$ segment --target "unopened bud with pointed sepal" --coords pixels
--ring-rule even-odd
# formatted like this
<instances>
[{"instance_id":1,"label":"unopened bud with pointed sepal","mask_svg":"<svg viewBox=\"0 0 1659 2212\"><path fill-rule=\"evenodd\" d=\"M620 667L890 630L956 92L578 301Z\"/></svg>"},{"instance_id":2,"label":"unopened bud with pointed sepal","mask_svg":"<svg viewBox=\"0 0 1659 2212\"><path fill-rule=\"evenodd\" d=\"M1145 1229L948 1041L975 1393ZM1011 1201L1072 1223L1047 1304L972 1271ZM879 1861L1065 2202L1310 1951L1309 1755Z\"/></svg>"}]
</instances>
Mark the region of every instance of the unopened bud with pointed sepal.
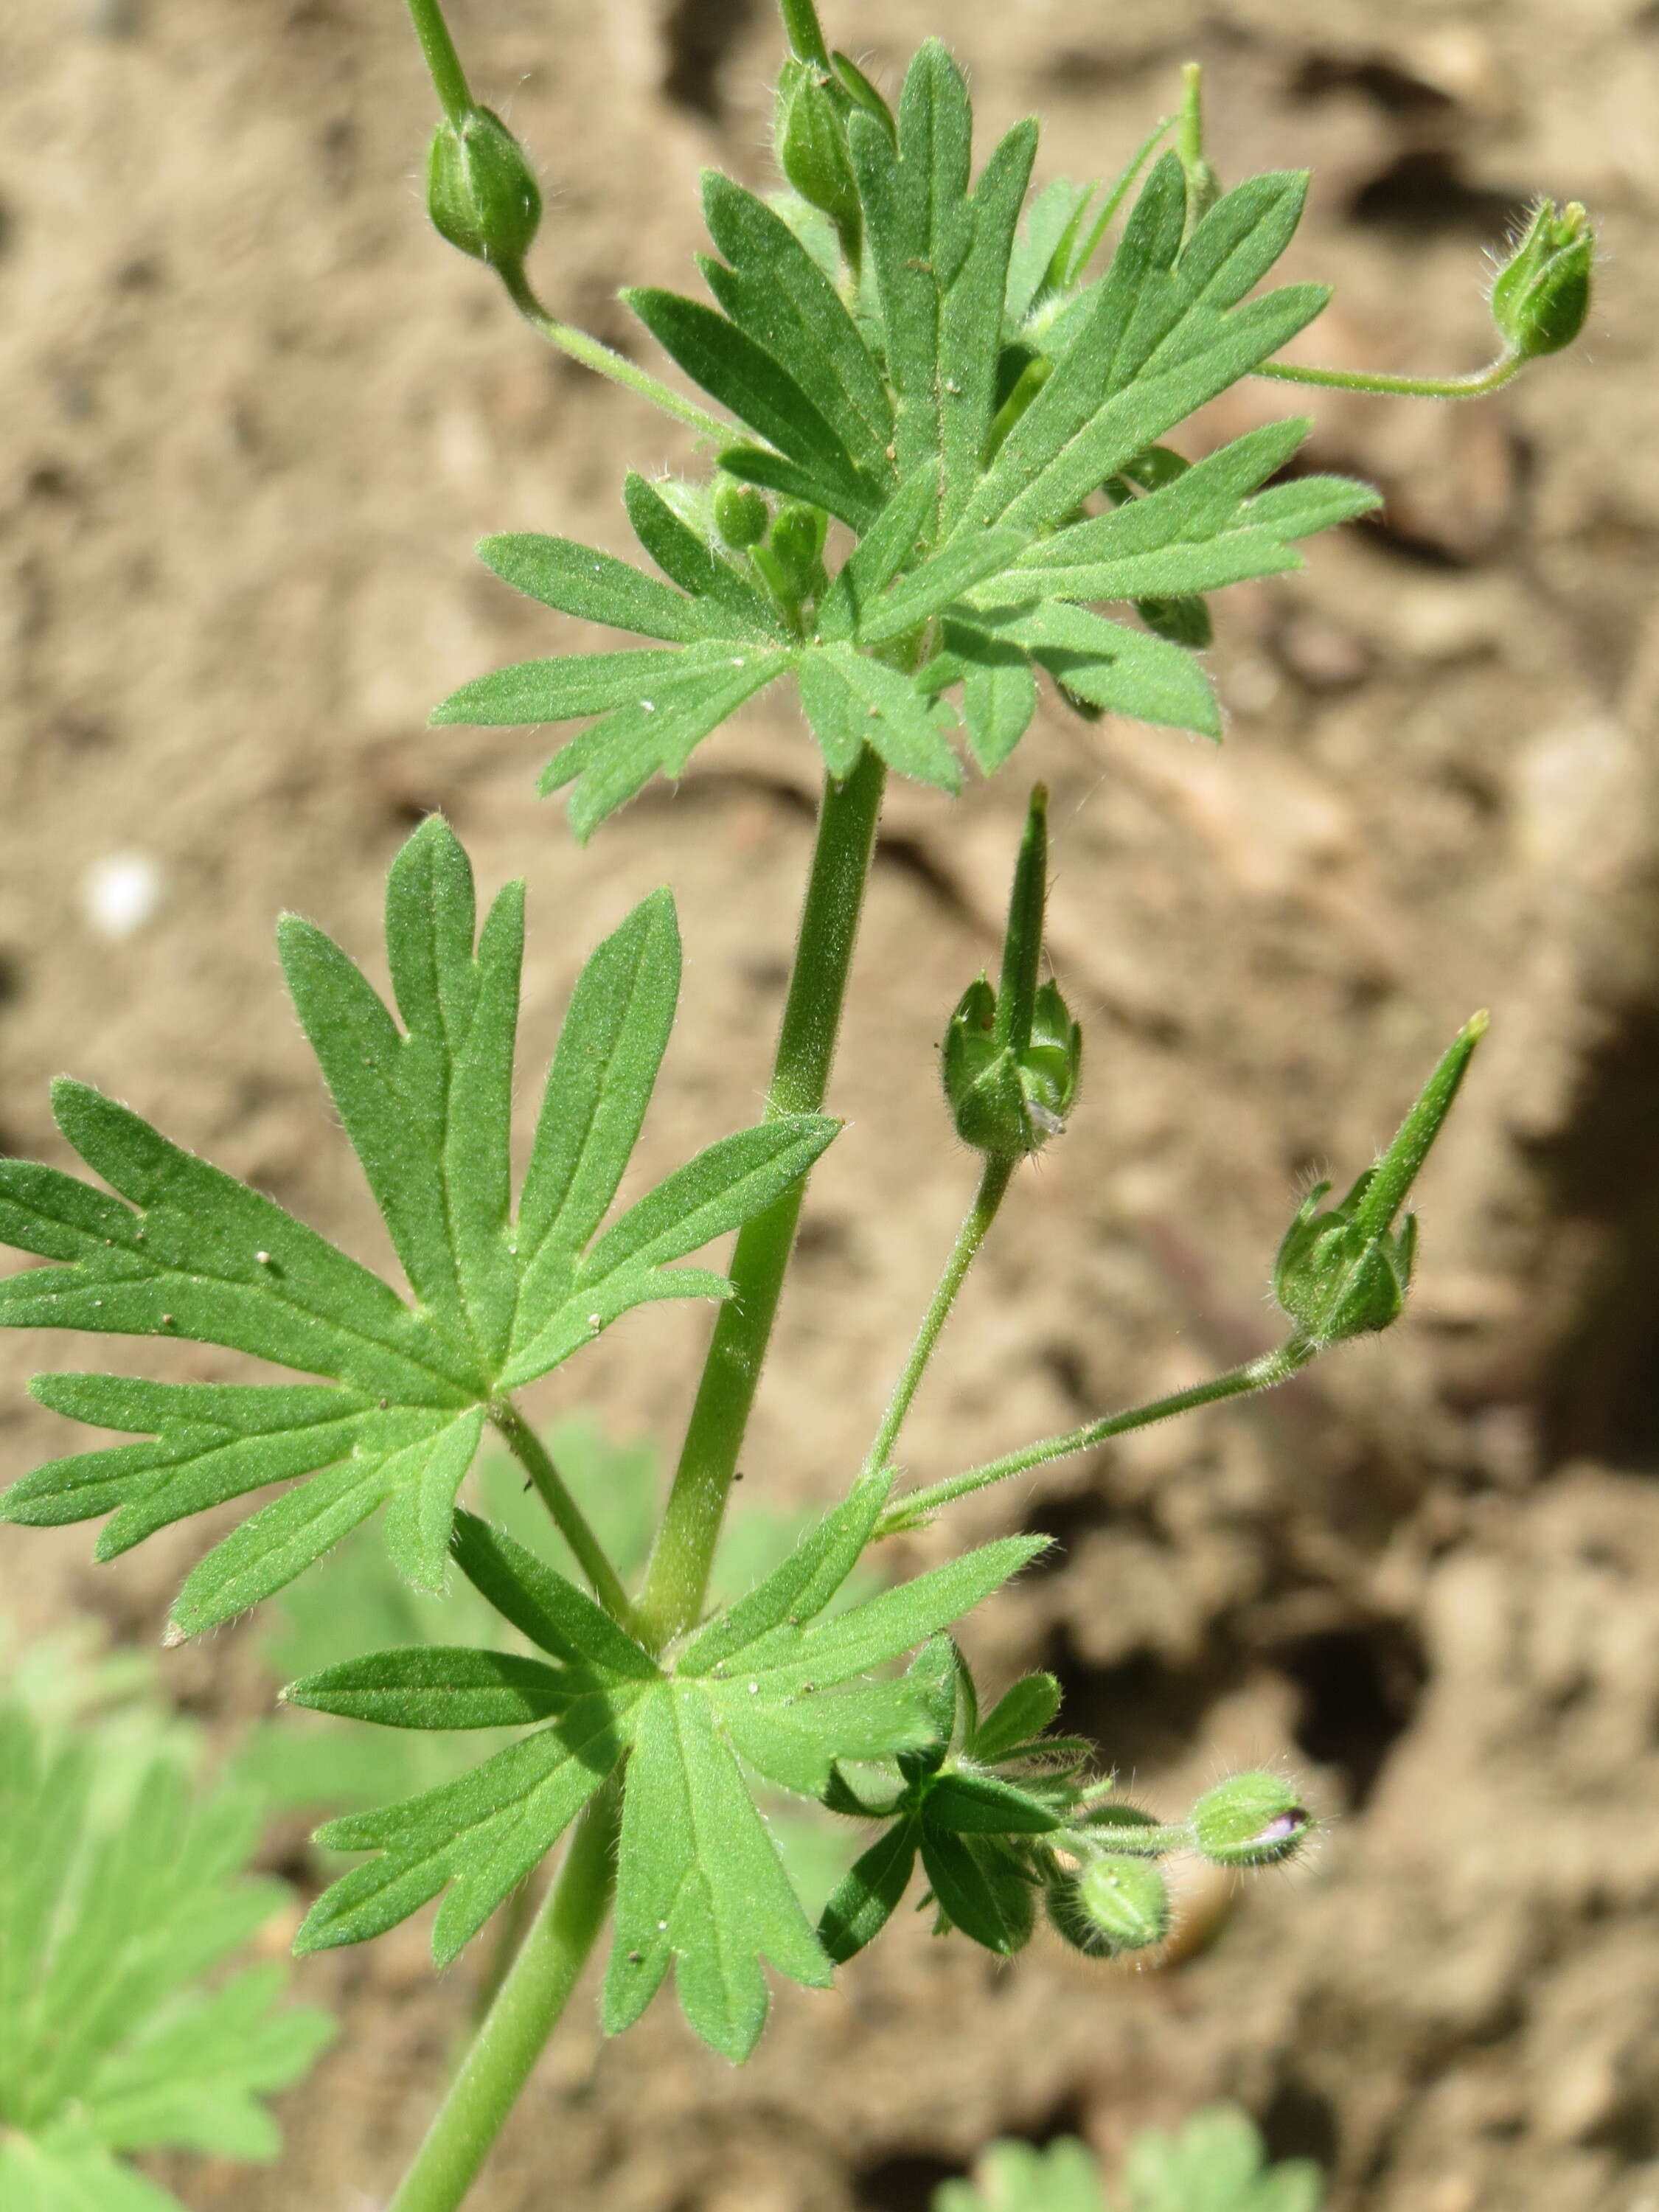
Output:
<instances>
[{"instance_id":1,"label":"unopened bud with pointed sepal","mask_svg":"<svg viewBox=\"0 0 1659 2212\"><path fill-rule=\"evenodd\" d=\"M1321 1208L1331 1185L1323 1182L1310 1193L1281 1243L1273 1274L1275 1298L1304 1339L1319 1346L1389 1328L1402 1311L1412 1279L1417 1241L1415 1217L1407 1214L1396 1231L1396 1218L1449 1111L1488 1020L1484 1012L1472 1018L1439 1063L1389 1149L1356 1182L1335 1208Z\"/></svg>"},{"instance_id":2,"label":"unopened bud with pointed sepal","mask_svg":"<svg viewBox=\"0 0 1659 2212\"><path fill-rule=\"evenodd\" d=\"M854 101L845 85L836 76L805 62L787 63L779 80L775 120L775 146L779 165L787 180L803 198L831 218L849 261L857 261L861 238L862 212L848 147L848 118Z\"/></svg>"},{"instance_id":3,"label":"unopened bud with pointed sepal","mask_svg":"<svg viewBox=\"0 0 1659 2212\"><path fill-rule=\"evenodd\" d=\"M1077 1900L1082 1911L1113 1954L1146 1948L1161 1942L1169 1931L1170 1899L1167 1884L1157 1864L1150 1859L1108 1853L1089 1862L1077 1879Z\"/></svg>"},{"instance_id":4,"label":"unopened bud with pointed sepal","mask_svg":"<svg viewBox=\"0 0 1659 2212\"><path fill-rule=\"evenodd\" d=\"M1577 337L1588 316L1596 241L1583 207L1576 201L1559 210L1547 199L1539 206L1522 240L1493 282L1490 303L1494 322L1508 352L1526 360L1563 349Z\"/></svg>"},{"instance_id":5,"label":"unopened bud with pointed sepal","mask_svg":"<svg viewBox=\"0 0 1659 2212\"><path fill-rule=\"evenodd\" d=\"M796 604L818 597L828 586L823 556L827 534L828 517L823 511L805 504L789 504L781 511L772 526L768 549L776 567L787 598Z\"/></svg>"},{"instance_id":6,"label":"unopened bud with pointed sepal","mask_svg":"<svg viewBox=\"0 0 1659 2212\"><path fill-rule=\"evenodd\" d=\"M1030 1154L1062 1131L1074 1100L1080 1071L1082 1034L1056 984L1037 982L1042 949L1047 887L1047 791L1040 785L1033 790L1012 893L1000 983L995 990L983 975L969 987L954 1012L944 1041L943 1085L960 1137L977 1150L1008 1159Z\"/></svg>"},{"instance_id":7,"label":"unopened bud with pointed sepal","mask_svg":"<svg viewBox=\"0 0 1659 2212\"><path fill-rule=\"evenodd\" d=\"M449 243L511 276L519 271L537 234L542 212L541 194L527 159L513 134L491 110L475 106L458 122L447 118L437 126L428 153L427 181L428 213L434 227Z\"/></svg>"},{"instance_id":8,"label":"unopened bud with pointed sepal","mask_svg":"<svg viewBox=\"0 0 1659 2212\"><path fill-rule=\"evenodd\" d=\"M1262 1866L1284 1862L1297 1851L1316 1824L1294 1787L1283 1777L1267 1770L1238 1775L1207 1791L1194 1806L1188 1820L1195 1850L1212 1863L1230 1867Z\"/></svg>"}]
</instances>

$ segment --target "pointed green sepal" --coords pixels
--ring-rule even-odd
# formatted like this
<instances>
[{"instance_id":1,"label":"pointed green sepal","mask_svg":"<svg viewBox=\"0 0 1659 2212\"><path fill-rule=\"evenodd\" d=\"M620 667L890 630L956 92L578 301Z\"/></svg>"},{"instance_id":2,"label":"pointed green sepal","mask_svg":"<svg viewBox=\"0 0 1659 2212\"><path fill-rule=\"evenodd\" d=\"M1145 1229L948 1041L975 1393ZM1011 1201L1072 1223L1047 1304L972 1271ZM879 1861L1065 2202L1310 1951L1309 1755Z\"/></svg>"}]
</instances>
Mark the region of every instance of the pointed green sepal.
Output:
<instances>
[{"instance_id":1,"label":"pointed green sepal","mask_svg":"<svg viewBox=\"0 0 1659 2212\"><path fill-rule=\"evenodd\" d=\"M1081 1060L1081 1031L1054 981L1039 985L1047 889L1047 793L1041 784L1033 789L1011 896L999 988L994 991L983 975L970 985L952 1015L943 1048L942 1079L958 1133L964 1142L990 1155L1012 1158L1035 1152L1063 1128L1076 1094Z\"/></svg>"},{"instance_id":2,"label":"pointed green sepal","mask_svg":"<svg viewBox=\"0 0 1659 2212\"><path fill-rule=\"evenodd\" d=\"M1489 300L1494 323L1507 350L1524 360L1535 358L1565 349L1579 336L1589 313L1596 240L1583 205L1574 201L1559 210L1547 198L1540 204L1522 240L1494 280Z\"/></svg>"},{"instance_id":3,"label":"pointed green sepal","mask_svg":"<svg viewBox=\"0 0 1659 2212\"><path fill-rule=\"evenodd\" d=\"M1361 1176L1338 1206L1321 1209L1330 1186L1323 1182L1310 1193L1281 1243L1273 1270L1274 1297L1306 1340L1320 1346L1389 1328L1402 1311L1412 1279L1416 1248L1416 1218L1407 1215L1396 1231L1395 1222L1449 1110L1488 1018L1483 1012L1472 1018L1441 1060L1385 1154Z\"/></svg>"},{"instance_id":4,"label":"pointed green sepal","mask_svg":"<svg viewBox=\"0 0 1659 2212\"><path fill-rule=\"evenodd\" d=\"M480 106L472 108L459 124L447 118L438 125L428 150L427 178L428 209L433 225L451 245L512 277L518 274L538 232L542 211L541 193L528 161L513 134L493 111Z\"/></svg>"}]
</instances>

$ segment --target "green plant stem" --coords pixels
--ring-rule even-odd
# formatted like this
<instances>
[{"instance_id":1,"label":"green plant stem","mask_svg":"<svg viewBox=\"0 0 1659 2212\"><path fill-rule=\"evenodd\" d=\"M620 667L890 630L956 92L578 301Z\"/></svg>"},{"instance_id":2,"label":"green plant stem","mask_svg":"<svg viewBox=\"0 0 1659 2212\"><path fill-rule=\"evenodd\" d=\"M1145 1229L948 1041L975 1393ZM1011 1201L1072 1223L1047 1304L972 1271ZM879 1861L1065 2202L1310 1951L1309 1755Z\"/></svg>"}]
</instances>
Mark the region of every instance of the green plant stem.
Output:
<instances>
[{"instance_id":1,"label":"green plant stem","mask_svg":"<svg viewBox=\"0 0 1659 2212\"><path fill-rule=\"evenodd\" d=\"M524 1468L605 1609L623 1626L633 1630L633 1609L629 1596L596 1534L544 1446L510 1401L497 1401L489 1407L489 1420Z\"/></svg>"},{"instance_id":2,"label":"green plant stem","mask_svg":"<svg viewBox=\"0 0 1659 2212\"><path fill-rule=\"evenodd\" d=\"M409 10L435 90L450 124L459 127L476 106L439 0L408 0Z\"/></svg>"},{"instance_id":3,"label":"green plant stem","mask_svg":"<svg viewBox=\"0 0 1659 2212\"><path fill-rule=\"evenodd\" d=\"M1182 105L1179 120L1178 154L1183 167L1189 171L1205 162L1201 64L1191 61L1182 66Z\"/></svg>"},{"instance_id":4,"label":"green plant stem","mask_svg":"<svg viewBox=\"0 0 1659 2212\"><path fill-rule=\"evenodd\" d=\"M657 1649L695 1623L702 1612L724 1511L757 1390L798 1223L805 1185L798 1184L740 1231L728 1273L734 1291L717 1320L669 1498L636 1613L647 1642ZM795 957L765 1109L766 1117L819 1110L825 1096L873 850L885 776L884 764L867 748L843 784L826 779Z\"/></svg>"},{"instance_id":5,"label":"green plant stem","mask_svg":"<svg viewBox=\"0 0 1659 2212\"><path fill-rule=\"evenodd\" d=\"M866 1478L884 1469L957 1295L1003 1201L1017 1161L1011 1156L988 1156L975 1198L963 1223L919 1328L865 1463Z\"/></svg>"},{"instance_id":6,"label":"green plant stem","mask_svg":"<svg viewBox=\"0 0 1659 2212\"><path fill-rule=\"evenodd\" d=\"M876 1523L877 1538L921 1526L934 1510L963 1496L1052 1461L1068 1456L1126 1433L1218 1401L1270 1389L1289 1379L1316 1356L1319 1346L1297 1335L1277 1349L1199 1385L1039 1442L897 1499Z\"/></svg>"},{"instance_id":7,"label":"green plant stem","mask_svg":"<svg viewBox=\"0 0 1659 2212\"><path fill-rule=\"evenodd\" d=\"M455 2212L470 2189L562 2012L603 1926L614 1888L616 1839L619 1824L620 1791L614 1781L606 1784L580 1817L562 1865L387 2212Z\"/></svg>"},{"instance_id":8,"label":"green plant stem","mask_svg":"<svg viewBox=\"0 0 1659 2212\"><path fill-rule=\"evenodd\" d=\"M487 1960L471 2002L469 2021L464 2042L478 2030L493 2006L533 1919L538 1901L534 1875L519 1885L495 1916Z\"/></svg>"},{"instance_id":9,"label":"green plant stem","mask_svg":"<svg viewBox=\"0 0 1659 2212\"><path fill-rule=\"evenodd\" d=\"M793 52L799 59L827 70L830 67L830 56L813 0L780 0L781 13Z\"/></svg>"},{"instance_id":10,"label":"green plant stem","mask_svg":"<svg viewBox=\"0 0 1659 2212\"><path fill-rule=\"evenodd\" d=\"M514 304L528 324L544 338L593 372L623 386L706 439L725 445L738 441L742 434L737 428L667 386L648 372L587 333L550 315L540 303L520 268L498 270Z\"/></svg>"},{"instance_id":11,"label":"green plant stem","mask_svg":"<svg viewBox=\"0 0 1659 2212\"><path fill-rule=\"evenodd\" d=\"M1524 356L1506 351L1483 370L1462 376L1433 379L1309 367L1281 362L1268 362L1252 372L1255 374L1299 384L1361 392L1375 395L1459 399L1480 398L1494 392L1513 379L1525 365Z\"/></svg>"}]
</instances>

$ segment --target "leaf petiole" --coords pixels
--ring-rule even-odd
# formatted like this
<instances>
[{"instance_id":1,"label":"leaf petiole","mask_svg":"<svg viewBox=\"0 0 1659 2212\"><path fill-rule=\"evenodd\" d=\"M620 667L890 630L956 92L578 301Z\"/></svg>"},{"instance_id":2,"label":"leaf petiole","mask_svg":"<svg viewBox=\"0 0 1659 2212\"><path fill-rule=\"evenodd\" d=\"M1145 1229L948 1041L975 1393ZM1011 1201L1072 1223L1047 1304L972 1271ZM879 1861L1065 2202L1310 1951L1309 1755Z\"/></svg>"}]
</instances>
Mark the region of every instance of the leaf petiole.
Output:
<instances>
[{"instance_id":1,"label":"leaf petiole","mask_svg":"<svg viewBox=\"0 0 1659 2212\"><path fill-rule=\"evenodd\" d=\"M544 1446L511 1401L497 1400L488 1409L490 1422L523 1467L605 1611L632 1634L634 1620L632 1603L596 1534Z\"/></svg>"},{"instance_id":2,"label":"leaf petiole","mask_svg":"<svg viewBox=\"0 0 1659 2212\"><path fill-rule=\"evenodd\" d=\"M1319 1347L1297 1334L1276 1349L1192 1388L1038 1442L896 1500L876 1524L872 1540L923 1527L939 1508L999 1481L1091 1448L1121 1435L1212 1403L1276 1387L1310 1362Z\"/></svg>"},{"instance_id":3,"label":"leaf petiole","mask_svg":"<svg viewBox=\"0 0 1659 2212\"><path fill-rule=\"evenodd\" d=\"M1512 380L1526 364L1525 356L1507 350L1484 369L1461 376L1436 379L1311 367L1274 362L1261 363L1251 373L1279 380L1322 387L1356 391L1373 395L1455 399L1480 398L1498 390Z\"/></svg>"}]
</instances>

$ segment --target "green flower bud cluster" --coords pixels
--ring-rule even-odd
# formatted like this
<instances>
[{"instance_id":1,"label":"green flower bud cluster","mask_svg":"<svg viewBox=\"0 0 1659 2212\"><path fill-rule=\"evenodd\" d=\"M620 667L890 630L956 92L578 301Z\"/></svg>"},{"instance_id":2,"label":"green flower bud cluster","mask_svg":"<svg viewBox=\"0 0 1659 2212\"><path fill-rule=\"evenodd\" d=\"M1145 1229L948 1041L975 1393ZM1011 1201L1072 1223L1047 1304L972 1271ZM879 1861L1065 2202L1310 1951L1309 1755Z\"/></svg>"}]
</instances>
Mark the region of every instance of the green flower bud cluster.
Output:
<instances>
[{"instance_id":1,"label":"green flower bud cluster","mask_svg":"<svg viewBox=\"0 0 1659 2212\"><path fill-rule=\"evenodd\" d=\"M447 118L437 126L428 151L427 182L428 213L434 227L449 243L512 278L518 275L538 229L542 210L541 193L527 159L513 134L492 110L475 105L457 121Z\"/></svg>"},{"instance_id":2,"label":"green flower bud cluster","mask_svg":"<svg viewBox=\"0 0 1659 2212\"><path fill-rule=\"evenodd\" d=\"M1553 200L1541 202L1518 246L1496 276L1490 296L1492 318L1508 353L1525 361L1553 353L1572 343L1583 329L1589 307L1595 242L1584 208L1576 201L1558 210Z\"/></svg>"},{"instance_id":3,"label":"green flower bud cluster","mask_svg":"<svg viewBox=\"0 0 1659 2212\"><path fill-rule=\"evenodd\" d=\"M1284 1777L1266 1770L1243 1773L1213 1787L1195 1802L1184 1822L1162 1826L1138 1808L1109 1800L1087 1811L1088 1826L1068 1835L1066 1858L1081 1862L1066 1867L1053 1857L1045 1881L1045 1908L1053 1928L1069 1943L1091 1955L1114 1955L1157 1946L1170 1931L1170 1904L1168 1883L1158 1861L1185 1850L1221 1867L1249 1869L1284 1863L1300 1850L1316 1824L1293 1786Z\"/></svg>"},{"instance_id":4,"label":"green flower bud cluster","mask_svg":"<svg viewBox=\"0 0 1659 2212\"><path fill-rule=\"evenodd\" d=\"M939 1933L954 1929L1000 1956L1022 1949L1034 1934L1038 1900L1051 1927L1070 1946L1094 1957L1155 1948L1170 1932L1171 1896L1160 1862L1181 1852L1228 1868L1254 1868L1286 1861L1302 1846L1315 1824L1290 1782L1267 1770L1239 1775L1203 1794L1183 1821L1169 1825L1112 1794L1115 1784L1088 1779L1089 1744L1046 1732L1060 1708L1060 1686L1047 1674L1025 1676L983 1716L971 1674L952 1639L941 1634L923 1648L906 1677L934 1732L931 1745L897 1756L901 1788L867 1802L838 1769L823 1801L835 1812L889 1824L832 1897L818 1933L833 1959L842 1962L871 1941L897 1905L918 1856L928 1879Z\"/></svg>"},{"instance_id":5,"label":"green flower bud cluster","mask_svg":"<svg viewBox=\"0 0 1659 2212\"><path fill-rule=\"evenodd\" d=\"M747 555L765 588L785 617L794 623L803 605L821 597L829 586L823 556L830 519L823 510L805 503L786 503L775 516L764 495L754 488L727 478L721 483L714 495L713 512L715 528L726 548Z\"/></svg>"},{"instance_id":6,"label":"green flower bud cluster","mask_svg":"<svg viewBox=\"0 0 1659 2212\"><path fill-rule=\"evenodd\" d=\"M994 989L984 975L969 986L952 1013L943 1046L941 1079L958 1133L965 1143L994 1158L1015 1158L1035 1152L1063 1129L1073 1103L1080 1073L1082 1036L1057 985L1051 980L1038 986L1047 890L1047 791L1040 785L1033 792L1012 895L1000 987Z\"/></svg>"},{"instance_id":7,"label":"green flower bud cluster","mask_svg":"<svg viewBox=\"0 0 1659 2212\"><path fill-rule=\"evenodd\" d=\"M1410 1287L1416 1249L1416 1217L1407 1214L1396 1231L1394 1223L1449 1111L1488 1018L1483 1012L1473 1018L1440 1062L1389 1149L1355 1183L1335 1208L1322 1209L1331 1184L1321 1183L1310 1193L1281 1243L1273 1273L1275 1299L1308 1342L1320 1347L1389 1327L1400 1316Z\"/></svg>"}]
</instances>

